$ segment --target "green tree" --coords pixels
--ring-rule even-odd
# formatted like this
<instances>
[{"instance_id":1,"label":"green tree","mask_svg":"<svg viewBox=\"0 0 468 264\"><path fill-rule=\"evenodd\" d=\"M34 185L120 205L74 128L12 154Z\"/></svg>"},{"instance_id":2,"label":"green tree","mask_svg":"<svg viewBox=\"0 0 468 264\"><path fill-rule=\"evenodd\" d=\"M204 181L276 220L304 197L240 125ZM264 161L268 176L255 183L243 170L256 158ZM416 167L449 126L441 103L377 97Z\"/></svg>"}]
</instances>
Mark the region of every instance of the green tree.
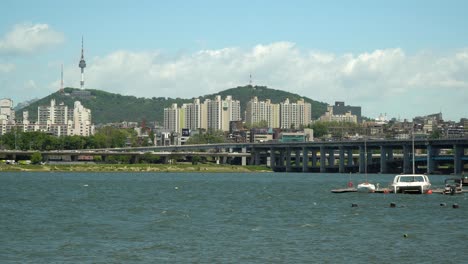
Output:
<instances>
[{"instance_id":1,"label":"green tree","mask_svg":"<svg viewBox=\"0 0 468 264\"><path fill-rule=\"evenodd\" d=\"M255 123L250 126L250 128L267 128L268 126L268 122L266 120L262 120L262 121Z\"/></svg>"},{"instance_id":2,"label":"green tree","mask_svg":"<svg viewBox=\"0 0 468 264\"><path fill-rule=\"evenodd\" d=\"M193 156L192 159L192 163L193 165L197 165L201 160L200 156Z\"/></svg>"},{"instance_id":3,"label":"green tree","mask_svg":"<svg viewBox=\"0 0 468 264\"><path fill-rule=\"evenodd\" d=\"M42 162L42 156L40 152L34 152L31 156L31 163L34 164L40 164L38 163Z\"/></svg>"},{"instance_id":4,"label":"green tree","mask_svg":"<svg viewBox=\"0 0 468 264\"><path fill-rule=\"evenodd\" d=\"M328 127L326 123L324 122L315 122L309 127L312 128L314 133L314 137L319 138L324 136L328 134Z\"/></svg>"},{"instance_id":5,"label":"green tree","mask_svg":"<svg viewBox=\"0 0 468 264\"><path fill-rule=\"evenodd\" d=\"M440 131L440 130L437 129L435 130L430 134L429 138L432 139L440 139L442 135Z\"/></svg>"},{"instance_id":6,"label":"green tree","mask_svg":"<svg viewBox=\"0 0 468 264\"><path fill-rule=\"evenodd\" d=\"M225 135L224 137L224 132L220 130L209 130L208 132L191 136L187 142L187 144L205 144L218 143L222 143L226 142Z\"/></svg>"}]
</instances>

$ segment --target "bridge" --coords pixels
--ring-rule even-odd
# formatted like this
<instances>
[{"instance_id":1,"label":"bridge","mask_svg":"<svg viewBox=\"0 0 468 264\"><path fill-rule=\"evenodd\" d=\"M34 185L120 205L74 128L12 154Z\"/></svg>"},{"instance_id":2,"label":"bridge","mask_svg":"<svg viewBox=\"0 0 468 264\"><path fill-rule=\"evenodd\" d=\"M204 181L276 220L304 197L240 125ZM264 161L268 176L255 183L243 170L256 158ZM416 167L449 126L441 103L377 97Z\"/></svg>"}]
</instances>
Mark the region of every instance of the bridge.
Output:
<instances>
[{"instance_id":1,"label":"bridge","mask_svg":"<svg viewBox=\"0 0 468 264\"><path fill-rule=\"evenodd\" d=\"M414 167L415 172L428 174L445 173L461 174L468 171L468 139L436 139L396 140L363 140L320 142L305 142L283 143L275 142L253 143L227 143L196 145L136 147L122 148L66 151L61 150L40 152L47 161L53 156L68 156L70 161L75 161L84 156L101 156L104 163L109 156L129 155L136 164L143 155L151 154L160 156L167 162L175 157L189 157L200 156L211 157L218 163L231 163L236 162L241 165L263 165L271 167L274 171L297 172L337 172L342 173L357 172L364 173L366 170L371 173L411 173ZM1 150L0 159L15 159L20 156L29 156L36 151L11 151Z\"/></svg>"}]
</instances>

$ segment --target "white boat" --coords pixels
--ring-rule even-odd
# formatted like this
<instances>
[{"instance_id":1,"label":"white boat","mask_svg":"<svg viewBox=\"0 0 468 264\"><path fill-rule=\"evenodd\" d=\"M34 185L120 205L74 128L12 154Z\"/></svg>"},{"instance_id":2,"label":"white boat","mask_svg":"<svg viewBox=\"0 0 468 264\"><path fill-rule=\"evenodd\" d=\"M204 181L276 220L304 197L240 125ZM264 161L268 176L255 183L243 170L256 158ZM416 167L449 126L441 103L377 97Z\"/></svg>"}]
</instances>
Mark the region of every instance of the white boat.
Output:
<instances>
[{"instance_id":1,"label":"white boat","mask_svg":"<svg viewBox=\"0 0 468 264\"><path fill-rule=\"evenodd\" d=\"M357 185L357 191L360 192L366 192L371 193L375 192L376 188L375 185L367 182L365 182Z\"/></svg>"},{"instance_id":2,"label":"white boat","mask_svg":"<svg viewBox=\"0 0 468 264\"><path fill-rule=\"evenodd\" d=\"M360 192L364 192L371 193L375 192L376 188L374 184L369 183L367 177L367 150L366 139L364 139L364 145L365 151L364 155L365 173L365 178L366 178L365 182L357 184L357 191Z\"/></svg>"},{"instance_id":3,"label":"white boat","mask_svg":"<svg viewBox=\"0 0 468 264\"><path fill-rule=\"evenodd\" d=\"M431 188L431 184L427 175L421 174L403 174L395 176L393 181L391 187L394 193L418 193L423 194L428 192Z\"/></svg>"}]
</instances>

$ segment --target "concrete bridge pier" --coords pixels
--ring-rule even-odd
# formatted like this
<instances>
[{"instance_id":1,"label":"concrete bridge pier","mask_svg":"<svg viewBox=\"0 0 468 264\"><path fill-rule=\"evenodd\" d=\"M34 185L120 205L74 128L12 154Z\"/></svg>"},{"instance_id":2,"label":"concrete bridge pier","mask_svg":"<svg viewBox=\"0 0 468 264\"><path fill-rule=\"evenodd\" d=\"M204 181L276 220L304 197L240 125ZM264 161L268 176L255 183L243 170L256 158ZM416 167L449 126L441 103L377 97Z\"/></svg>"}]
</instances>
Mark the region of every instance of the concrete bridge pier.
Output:
<instances>
[{"instance_id":1,"label":"concrete bridge pier","mask_svg":"<svg viewBox=\"0 0 468 264\"><path fill-rule=\"evenodd\" d=\"M434 158L436 150L432 145L427 145L427 169L426 173L428 174L432 174L435 170L436 166L436 164L434 160Z\"/></svg>"},{"instance_id":2,"label":"concrete bridge pier","mask_svg":"<svg viewBox=\"0 0 468 264\"><path fill-rule=\"evenodd\" d=\"M373 160L373 156L372 151L367 151L366 163L365 167L367 167L366 169L368 170L370 164L372 164Z\"/></svg>"},{"instance_id":3,"label":"concrete bridge pier","mask_svg":"<svg viewBox=\"0 0 468 264\"><path fill-rule=\"evenodd\" d=\"M328 164L331 168L332 167L335 165L335 160L334 149L330 149L329 151L328 160Z\"/></svg>"},{"instance_id":4,"label":"concrete bridge pier","mask_svg":"<svg viewBox=\"0 0 468 264\"><path fill-rule=\"evenodd\" d=\"M244 155L241 159L241 164L242 166L246 166L247 164L247 159ZM243 147L241 151L242 153L246 153L247 151L246 147Z\"/></svg>"},{"instance_id":5,"label":"concrete bridge pier","mask_svg":"<svg viewBox=\"0 0 468 264\"><path fill-rule=\"evenodd\" d=\"M412 173L412 166L410 158L410 146L406 145L404 145L403 148L403 173L407 174Z\"/></svg>"},{"instance_id":6,"label":"concrete bridge pier","mask_svg":"<svg viewBox=\"0 0 468 264\"><path fill-rule=\"evenodd\" d=\"M352 149L348 149L347 152L347 165L349 166L354 165L353 162L353 156Z\"/></svg>"},{"instance_id":7,"label":"concrete bridge pier","mask_svg":"<svg viewBox=\"0 0 468 264\"><path fill-rule=\"evenodd\" d=\"M462 157L464 153L464 149L463 146L455 145L454 146L454 168L454 174L457 175L461 174L463 170L463 164Z\"/></svg>"},{"instance_id":8,"label":"concrete bridge pier","mask_svg":"<svg viewBox=\"0 0 468 264\"><path fill-rule=\"evenodd\" d=\"M254 158L253 164L256 165L260 165L261 161L260 163L260 153L259 151L255 151L254 154L253 160Z\"/></svg>"},{"instance_id":9,"label":"concrete bridge pier","mask_svg":"<svg viewBox=\"0 0 468 264\"><path fill-rule=\"evenodd\" d=\"M308 164L309 162L308 149L304 147L302 149L302 172L307 172L308 170Z\"/></svg>"},{"instance_id":10,"label":"concrete bridge pier","mask_svg":"<svg viewBox=\"0 0 468 264\"><path fill-rule=\"evenodd\" d=\"M359 146L359 173L365 173L365 150L364 146Z\"/></svg>"},{"instance_id":11,"label":"concrete bridge pier","mask_svg":"<svg viewBox=\"0 0 468 264\"><path fill-rule=\"evenodd\" d=\"M326 171L326 150L324 146L320 146L320 171L321 173L325 173Z\"/></svg>"},{"instance_id":12,"label":"concrete bridge pier","mask_svg":"<svg viewBox=\"0 0 468 264\"><path fill-rule=\"evenodd\" d=\"M379 148L381 149L380 162L380 173L385 174L383 173L388 173L387 166L387 153L388 149L386 147L382 146Z\"/></svg>"},{"instance_id":13,"label":"concrete bridge pier","mask_svg":"<svg viewBox=\"0 0 468 264\"><path fill-rule=\"evenodd\" d=\"M315 149L313 149L311 153L311 164L312 162L311 167L313 168L317 166L317 150Z\"/></svg>"},{"instance_id":14,"label":"concrete bridge pier","mask_svg":"<svg viewBox=\"0 0 468 264\"><path fill-rule=\"evenodd\" d=\"M291 172L291 150L290 148L286 148L285 152L286 156L286 172Z\"/></svg>"},{"instance_id":15,"label":"concrete bridge pier","mask_svg":"<svg viewBox=\"0 0 468 264\"><path fill-rule=\"evenodd\" d=\"M345 153L344 148L345 147L341 146L339 148L339 173L344 173L345 171Z\"/></svg>"},{"instance_id":16,"label":"concrete bridge pier","mask_svg":"<svg viewBox=\"0 0 468 264\"><path fill-rule=\"evenodd\" d=\"M276 153L274 148L270 148L270 166L271 168L275 168L277 164L276 157Z\"/></svg>"},{"instance_id":17,"label":"concrete bridge pier","mask_svg":"<svg viewBox=\"0 0 468 264\"><path fill-rule=\"evenodd\" d=\"M300 149L296 149L295 152L295 170L298 171L301 167L301 151Z\"/></svg>"},{"instance_id":18,"label":"concrete bridge pier","mask_svg":"<svg viewBox=\"0 0 468 264\"><path fill-rule=\"evenodd\" d=\"M278 165L281 167L284 167L285 165L285 163L286 155L284 150L280 150L279 155Z\"/></svg>"}]
</instances>

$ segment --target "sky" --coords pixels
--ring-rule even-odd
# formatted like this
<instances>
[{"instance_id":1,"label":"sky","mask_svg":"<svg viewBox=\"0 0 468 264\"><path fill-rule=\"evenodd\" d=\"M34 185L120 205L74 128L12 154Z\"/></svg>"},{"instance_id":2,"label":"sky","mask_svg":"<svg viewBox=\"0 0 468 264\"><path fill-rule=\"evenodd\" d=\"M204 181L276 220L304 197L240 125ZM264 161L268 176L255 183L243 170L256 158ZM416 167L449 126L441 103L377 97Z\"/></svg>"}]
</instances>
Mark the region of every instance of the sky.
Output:
<instances>
[{"instance_id":1,"label":"sky","mask_svg":"<svg viewBox=\"0 0 468 264\"><path fill-rule=\"evenodd\" d=\"M46 96L60 89L62 63L64 70L64 87L79 87L81 75L78 65L81 54L81 39L84 38L85 74L85 88L103 90L109 92L148 98L155 97L190 98L213 93L248 84L252 75L252 84L291 92L330 104L343 100L347 105L362 106L362 115L373 118L383 115L401 120L441 112L446 121L468 117L468 1L395 0L313 1L242 1L161 1L157 0L121 1L51 1L2 0L0 22L0 98L11 98L15 104Z\"/></svg>"}]
</instances>

